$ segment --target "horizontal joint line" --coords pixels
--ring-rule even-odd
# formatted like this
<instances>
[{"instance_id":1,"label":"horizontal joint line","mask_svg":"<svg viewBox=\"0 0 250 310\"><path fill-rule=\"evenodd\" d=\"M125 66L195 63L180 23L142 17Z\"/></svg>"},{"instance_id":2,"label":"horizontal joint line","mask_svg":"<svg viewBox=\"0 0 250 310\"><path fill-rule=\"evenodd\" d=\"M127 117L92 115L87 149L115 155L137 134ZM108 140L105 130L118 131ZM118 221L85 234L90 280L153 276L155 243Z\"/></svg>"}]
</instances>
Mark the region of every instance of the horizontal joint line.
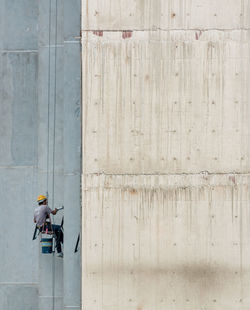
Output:
<instances>
[{"instance_id":1,"label":"horizontal joint line","mask_svg":"<svg viewBox=\"0 0 250 310\"><path fill-rule=\"evenodd\" d=\"M0 169L27 169L25 168L33 169L37 169L37 167L35 166L0 166Z\"/></svg>"},{"instance_id":2,"label":"horizontal joint line","mask_svg":"<svg viewBox=\"0 0 250 310\"><path fill-rule=\"evenodd\" d=\"M0 285L27 285L34 286L39 284L36 282L30 283L32 282L0 282Z\"/></svg>"},{"instance_id":3,"label":"horizontal joint line","mask_svg":"<svg viewBox=\"0 0 250 310\"><path fill-rule=\"evenodd\" d=\"M192 173L184 173L186 172L180 173L138 173L140 174L132 173L117 173L119 174L113 173L107 173L103 172L89 173L83 174L83 176L98 176L102 175L107 176L190 176L201 175L205 174L213 176L214 175L237 175L250 176L250 172L240 173L242 172L219 172L211 173L207 171L200 171L202 172Z\"/></svg>"},{"instance_id":4,"label":"horizontal joint line","mask_svg":"<svg viewBox=\"0 0 250 310\"><path fill-rule=\"evenodd\" d=\"M58 298L63 298L63 296L45 296L39 295L39 298L51 298L49 299Z\"/></svg>"},{"instance_id":5,"label":"horizontal joint line","mask_svg":"<svg viewBox=\"0 0 250 310\"><path fill-rule=\"evenodd\" d=\"M53 44L49 45L43 45L39 47L44 48L42 47L50 48L56 48L65 46L62 44L51 45Z\"/></svg>"},{"instance_id":6,"label":"horizontal joint line","mask_svg":"<svg viewBox=\"0 0 250 310\"><path fill-rule=\"evenodd\" d=\"M1 53L38 53L38 50L1 50Z\"/></svg>"},{"instance_id":7,"label":"horizontal joint line","mask_svg":"<svg viewBox=\"0 0 250 310\"><path fill-rule=\"evenodd\" d=\"M81 174L81 172L77 172L73 173L64 173L64 176L80 176Z\"/></svg>"},{"instance_id":8,"label":"horizontal joint line","mask_svg":"<svg viewBox=\"0 0 250 310\"><path fill-rule=\"evenodd\" d=\"M80 40L76 41L64 41L65 44L80 44Z\"/></svg>"}]
</instances>

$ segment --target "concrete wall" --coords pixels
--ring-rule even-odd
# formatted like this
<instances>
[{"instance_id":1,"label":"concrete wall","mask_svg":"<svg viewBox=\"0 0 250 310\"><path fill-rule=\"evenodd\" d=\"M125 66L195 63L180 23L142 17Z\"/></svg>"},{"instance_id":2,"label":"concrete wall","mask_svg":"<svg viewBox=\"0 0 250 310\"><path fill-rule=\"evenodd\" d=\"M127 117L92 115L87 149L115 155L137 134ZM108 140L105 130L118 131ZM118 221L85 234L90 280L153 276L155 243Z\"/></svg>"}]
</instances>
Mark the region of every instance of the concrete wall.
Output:
<instances>
[{"instance_id":1,"label":"concrete wall","mask_svg":"<svg viewBox=\"0 0 250 310\"><path fill-rule=\"evenodd\" d=\"M83 309L127 309L146 310L158 309L247 309L250 305L249 293L250 277L249 250L250 246L249 181L250 158L249 153L249 80L250 60L249 29L250 1L91 1L83 0L83 20L82 24L83 46L83 178L82 283Z\"/></svg>"},{"instance_id":2,"label":"concrete wall","mask_svg":"<svg viewBox=\"0 0 250 310\"><path fill-rule=\"evenodd\" d=\"M64 3L64 151L64 187L65 221L64 226L65 232L64 259L64 310L80 310L81 298L81 250L74 254L74 249L81 226L81 191L80 187L81 179L81 44L80 40L81 18L81 0L65 0Z\"/></svg>"},{"instance_id":3,"label":"concrete wall","mask_svg":"<svg viewBox=\"0 0 250 310\"><path fill-rule=\"evenodd\" d=\"M38 81L39 89L38 97L39 103L39 160L38 165L39 173L38 178L39 190L43 193L48 192L48 204L52 209L62 206L64 202L64 190L63 186L64 182L64 158L63 154L64 144L63 128L64 122L64 101L63 95L64 83L63 76L64 72L63 53L63 6L62 1L48 1L39 1L39 77ZM63 309L63 260L58 258L56 254L52 255L43 255L40 250L39 261L39 310L49 309L56 310ZM63 214L62 212L53 218L56 224L60 224Z\"/></svg>"},{"instance_id":4,"label":"concrete wall","mask_svg":"<svg viewBox=\"0 0 250 310\"><path fill-rule=\"evenodd\" d=\"M80 228L80 192L81 136L80 101L81 83L80 60L80 0L72 1L51 0L44 1L24 0L4 1L0 2L0 78L0 193L1 197L0 238L1 253L0 258L0 309L11 310L75 309L80 308L80 253L74 254L74 247ZM34 225L33 220L33 212L38 194L46 194L47 189L49 193L49 205L53 208L65 205L64 223L65 231L64 259L55 258L54 262L51 255L41 255L39 240L32 241ZM55 223L61 223L62 212L55 217ZM57 43L55 47L55 32L57 28ZM53 274L53 266L55 262L55 278ZM49 15L52 22L49 28ZM53 181L53 165L55 173ZM51 38L49 46L49 32ZM55 65L55 53L57 61Z\"/></svg>"},{"instance_id":5,"label":"concrete wall","mask_svg":"<svg viewBox=\"0 0 250 310\"><path fill-rule=\"evenodd\" d=\"M48 309L58 310L65 309L80 309L80 252L74 253L75 243L80 230L80 185L81 145L81 115L80 103L81 85L80 56L80 0L70 1L43 1L39 3L39 69L39 142L39 189L43 192L49 191L49 206L54 209L64 205L64 214L62 212L55 217L55 223L60 224L63 214L64 216L64 260L52 256L40 255L39 266L39 310Z\"/></svg>"},{"instance_id":6,"label":"concrete wall","mask_svg":"<svg viewBox=\"0 0 250 310\"><path fill-rule=\"evenodd\" d=\"M34 202L37 192L37 162L38 158L37 145L38 126L37 121L37 85L38 67L37 34L38 1L31 0L6 1L2 0L0 4L1 23L0 30L0 133L0 186L1 208L0 225L1 229L0 236L1 253L0 258L0 309L11 310L15 309L26 310L37 310L38 254L35 244L31 242L33 230L32 218ZM27 19L23 20L27 13Z\"/></svg>"}]
</instances>

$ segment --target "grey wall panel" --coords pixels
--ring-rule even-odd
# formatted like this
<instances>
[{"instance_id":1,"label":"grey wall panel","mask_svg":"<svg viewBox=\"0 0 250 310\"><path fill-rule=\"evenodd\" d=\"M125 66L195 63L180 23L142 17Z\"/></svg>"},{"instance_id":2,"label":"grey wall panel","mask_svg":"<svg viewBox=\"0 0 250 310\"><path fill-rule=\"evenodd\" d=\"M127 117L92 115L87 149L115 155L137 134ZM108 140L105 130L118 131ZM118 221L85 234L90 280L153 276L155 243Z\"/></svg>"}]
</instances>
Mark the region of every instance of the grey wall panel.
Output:
<instances>
[{"instance_id":1,"label":"grey wall panel","mask_svg":"<svg viewBox=\"0 0 250 310\"><path fill-rule=\"evenodd\" d=\"M2 22L3 30L3 48L9 50L21 49L22 50L36 50L37 48L38 24L37 25L38 9L38 1L30 0L14 0L10 1L6 0L1 0L1 10L4 14L3 15L4 21Z\"/></svg>"},{"instance_id":2,"label":"grey wall panel","mask_svg":"<svg viewBox=\"0 0 250 310\"><path fill-rule=\"evenodd\" d=\"M3 309L14 310L12 309L27 310L38 310L37 296L38 292L37 285L33 285L28 283L26 284L6 284L4 285L0 284L0 308Z\"/></svg>"},{"instance_id":3,"label":"grey wall panel","mask_svg":"<svg viewBox=\"0 0 250 310\"><path fill-rule=\"evenodd\" d=\"M64 158L64 169L66 173L75 173L80 174L81 165L81 161L79 159L81 156L81 98L80 94L79 89L81 85L81 70L78 62L74 60L79 58L80 54L80 44L79 39L78 41L70 42L65 43L64 50L64 61L65 65L64 70L65 74L64 85L64 99L67 103L64 107L65 122L64 131L65 137Z\"/></svg>"},{"instance_id":4,"label":"grey wall panel","mask_svg":"<svg viewBox=\"0 0 250 310\"><path fill-rule=\"evenodd\" d=\"M40 298L39 301L39 309L52 309L59 310L63 309L63 304L62 299L60 296L59 298L55 297L54 304L52 298L46 297L44 298Z\"/></svg>"},{"instance_id":5,"label":"grey wall panel","mask_svg":"<svg viewBox=\"0 0 250 310\"><path fill-rule=\"evenodd\" d=\"M38 253L36 245L32 240L34 226L33 221L34 199L37 194L37 90L38 65L37 60L37 35L38 1L9 1L1 0L0 5L1 22L0 39L0 75L1 79L0 88L0 174L1 214L0 223L1 227L0 240L1 251L0 266L0 308L8 310L18 309L23 310L38 310Z\"/></svg>"},{"instance_id":6,"label":"grey wall panel","mask_svg":"<svg viewBox=\"0 0 250 310\"><path fill-rule=\"evenodd\" d=\"M0 142L0 161L1 165L10 165L12 162L11 148L12 126L12 113L13 91L13 77L12 73L9 69L8 64L8 54L4 53L0 53L0 75L1 79L0 88L0 119L1 123L0 130L1 137Z\"/></svg>"},{"instance_id":7,"label":"grey wall panel","mask_svg":"<svg viewBox=\"0 0 250 310\"><path fill-rule=\"evenodd\" d=\"M21 54L11 53L8 56L8 61L13 77L13 92L12 115L12 159L14 165L36 165L37 161L37 71L38 73L37 53L25 53Z\"/></svg>"},{"instance_id":8,"label":"grey wall panel","mask_svg":"<svg viewBox=\"0 0 250 310\"><path fill-rule=\"evenodd\" d=\"M80 64L81 54L81 49L79 37L80 31L80 9L81 1L70 1L64 0L64 17L65 21L64 28L64 100L64 170L64 186L65 220L64 225L65 229L64 264L64 309L80 309L81 299L80 301L81 293L81 260L80 249L77 253L73 253L81 225L81 215L80 211L81 199L80 183L81 179L81 90L81 68Z\"/></svg>"},{"instance_id":9,"label":"grey wall panel","mask_svg":"<svg viewBox=\"0 0 250 310\"><path fill-rule=\"evenodd\" d=\"M74 254L74 247L80 228L80 155L81 149L80 86L81 77L80 64L80 44L79 39L75 38L80 33L80 2L70 1L44 1L39 5L40 12L39 23L40 27L39 40L39 148L39 190L49 193L49 203L52 208L64 205L65 209L53 218L59 225L64 214L64 256L63 261L57 258L40 256L39 303L39 310L51 308L60 309L80 306L80 254ZM55 263L56 273L53 279L53 258ZM47 279L45 271L48 264L50 269ZM51 18L51 28L48 26ZM53 281L56 286L53 288Z\"/></svg>"},{"instance_id":10,"label":"grey wall panel","mask_svg":"<svg viewBox=\"0 0 250 310\"><path fill-rule=\"evenodd\" d=\"M81 259L80 252L81 254L80 246L77 253L74 253L76 243L78 235L80 232L81 221L81 217L79 205L79 202L81 195L79 184L80 184L80 174L74 174L72 175L66 175L64 183L65 189L65 212L64 210L65 218L64 225L65 231L64 258L64 304L65 310L73 306L80 309L81 299L80 301L81 293Z\"/></svg>"},{"instance_id":11,"label":"grey wall panel","mask_svg":"<svg viewBox=\"0 0 250 310\"><path fill-rule=\"evenodd\" d=\"M79 0L74 0L70 1L66 0L64 2L64 41L74 41L78 38L79 39L81 28L81 1Z\"/></svg>"},{"instance_id":12,"label":"grey wall panel","mask_svg":"<svg viewBox=\"0 0 250 310\"><path fill-rule=\"evenodd\" d=\"M0 245L3 250L0 259L0 308L7 310L52 309L54 296L54 305L57 310L69 305L80 306L80 254L74 255L73 250L80 227L80 120L80 45L76 38L80 32L80 2L66 2L66 15L63 1L51 1L51 15L50 11L50 1L16 0L10 1L0 0L0 136L0 174L1 214L0 223L2 228L1 232ZM69 207L73 206L74 211L69 209L67 223L67 254L69 258L64 268L62 259L55 258L55 276L53 280L52 256L42 256L39 241L31 242L34 227L33 213L37 195L44 194L49 190L49 203L51 207L59 207L66 203ZM64 40L74 40L71 48L64 54ZM68 270L66 280L68 285L63 292L63 269ZM61 224L62 211L55 218L55 223ZM67 62L68 74L64 75L64 62ZM68 175L74 174L73 178L64 179L65 170ZM67 185L67 199L64 201L64 191ZM51 31L49 35L49 16L51 20ZM55 50L56 28L57 30L57 45ZM72 289L76 273L78 278ZM72 268L67 268L68 263L74 264ZM78 225L71 229L71 225L75 225L74 218ZM47 138L49 137L49 147L47 148ZM56 21L56 2L58 6ZM63 22L67 14L67 23ZM62 298L65 292L65 304ZM51 103L48 110L48 99ZM55 53L57 60L55 69ZM69 163L65 169L64 163ZM56 98L56 107L53 105Z\"/></svg>"},{"instance_id":13,"label":"grey wall panel","mask_svg":"<svg viewBox=\"0 0 250 310\"><path fill-rule=\"evenodd\" d=\"M35 165L37 160L37 74L38 70L37 65L37 53L25 53L13 52L9 53L3 52L1 55L1 65L0 65L2 74L1 93L0 97L1 99L1 127L2 135L1 142L0 160L1 164L11 165L27 165L25 166Z\"/></svg>"},{"instance_id":14,"label":"grey wall panel","mask_svg":"<svg viewBox=\"0 0 250 310\"><path fill-rule=\"evenodd\" d=\"M55 44L55 36L57 35L57 44L63 44L64 14L64 6L63 1L54 1L46 0L39 3L39 32L38 41L39 47L45 46L49 47L49 39L53 47ZM57 34L56 29L55 24L57 21Z\"/></svg>"},{"instance_id":15,"label":"grey wall panel","mask_svg":"<svg viewBox=\"0 0 250 310\"><path fill-rule=\"evenodd\" d=\"M0 283L16 282L17 285L20 282L28 282L30 283L38 281L38 257L35 243L31 242L34 228L33 221L34 199L37 184L36 180L37 176L37 172L35 168L22 167L18 168L13 167L7 168L2 167L0 170L0 179L1 207L1 223L2 231L0 241L1 248L4 249L1 253L0 268Z\"/></svg>"},{"instance_id":16,"label":"grey wall panel","mask_svg":"<svg viewBox=\"0 0 250 310\"><path fill-rule=\"evenodd\" d=\"M39 173L38 178L39 190L42 195L48 193L48 203L51 209L58 208L63 205L64 198L63 191L63 175L64 171L63 164L63 113L64 109L63 94L63 46L59 43L61 39L63 30L62 26L63 18L63 11L62 2L52 1L39 2L39 70L38 84L39 83L38 95L39 109L38 107L39 119L39 143L38 147L39 155L38 163ZM63 260L58 258L56 254L42 255L40 249L39 262L39 310L50 309L58 310L63 308ZM63 212L51 218L53 223L60 224ZM56 11L58 15L56 19Z\"/></svg>"}]
</instances>

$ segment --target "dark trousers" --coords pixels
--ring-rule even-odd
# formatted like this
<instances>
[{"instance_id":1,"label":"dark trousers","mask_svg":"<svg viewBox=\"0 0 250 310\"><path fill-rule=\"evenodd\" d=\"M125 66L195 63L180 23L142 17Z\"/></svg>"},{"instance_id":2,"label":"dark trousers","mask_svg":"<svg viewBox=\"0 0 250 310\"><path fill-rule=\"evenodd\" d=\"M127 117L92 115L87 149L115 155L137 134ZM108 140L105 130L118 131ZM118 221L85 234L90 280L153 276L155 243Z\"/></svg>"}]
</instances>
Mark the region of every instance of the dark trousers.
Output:
<instances>
[{"instance_id":1,"label":"dark trousers","mask_svg":"<svg viewBox=\"0 0 250 310\"><path fill-rule=\"evenodd\" d=\"M55 239L56 245L57 253L61 253L62 251L61 244L63 244L63 238L64 240L63 232L60 225L58 225L52 224L52 229L55 235ZM45 232L47 228L49 232L50 230L51 232L51 226L49 222L46 222L44 226L44 230ZM39 229L41 233L43 229L43 228L41 226Z\"/></svg>"},{"instance_id":2,"label":"dark trousers","mask_svg":"<svg viewBox=\"0 0 250 310\"><path fill-rule=\"evenodd\" d=\"M56 238L55 237L56 244L56 248L58 253L62 253L61 244L63 244L63 233L61 229L61 226L60 225L56 225L52 224L52 228L55 234Z\"/></svg>"}]
</instances>

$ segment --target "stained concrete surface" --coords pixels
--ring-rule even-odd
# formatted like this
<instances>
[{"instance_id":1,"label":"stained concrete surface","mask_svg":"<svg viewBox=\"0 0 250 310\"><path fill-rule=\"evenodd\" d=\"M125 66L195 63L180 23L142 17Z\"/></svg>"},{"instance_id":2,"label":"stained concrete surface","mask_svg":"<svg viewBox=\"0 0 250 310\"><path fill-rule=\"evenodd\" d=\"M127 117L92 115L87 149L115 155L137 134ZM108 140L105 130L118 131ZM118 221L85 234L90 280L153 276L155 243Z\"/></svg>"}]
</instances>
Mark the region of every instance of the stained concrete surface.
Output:
<instances>
[{"instance_id":1,"label":"stained concrete surface","mask_svg":"<svg viewBox=\"0 0 250 310\"><path fill-rule=\"evenodd\" d=\"M249 99L249 76L250 72L249 45L249 1L188 1L135 1L83 0L82 12L83 54L83 167L82 294L83 298L82 309L134 310L197 309L210 310L233 309L244 310L250 308L249 291L250 280L249 197Z\"/></svg>"}]
</instances>

